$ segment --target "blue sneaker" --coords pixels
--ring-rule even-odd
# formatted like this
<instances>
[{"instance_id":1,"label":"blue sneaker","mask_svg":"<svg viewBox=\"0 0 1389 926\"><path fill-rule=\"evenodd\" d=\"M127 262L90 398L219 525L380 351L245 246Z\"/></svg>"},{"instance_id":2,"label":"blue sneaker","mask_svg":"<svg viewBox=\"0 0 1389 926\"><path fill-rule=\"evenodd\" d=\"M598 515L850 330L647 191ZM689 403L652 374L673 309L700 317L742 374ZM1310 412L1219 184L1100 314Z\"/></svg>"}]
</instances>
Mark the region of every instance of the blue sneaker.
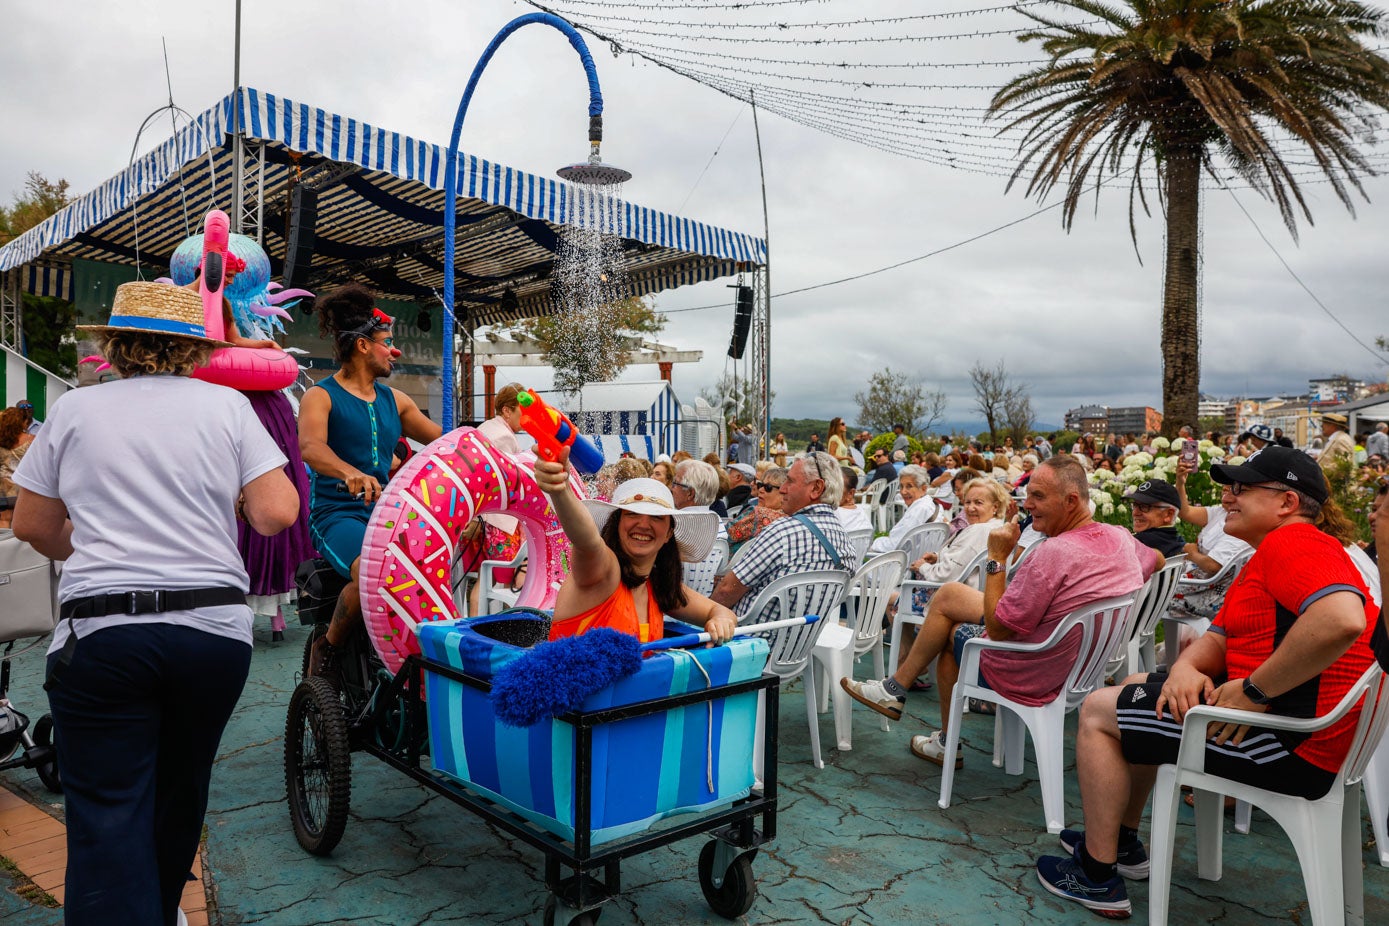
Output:
<instances>
[{"instance_id":1,"label":"blue sneaker","mask_svg":"<svg viewBox=\"0 0 1389 926\"><path fill-rule=\"evenodd\" d=\"M1141 840L1135 839L1132 843L1120 846L1118 850L1117 867L1119 875L1125 879L1146 880L1149 876L1149 857ZM1078 855L1078 847L1084 845L1085 835L1083 830L1063 829L1059 835L1060 844L1074 856Z\"/></svg>"},{"instance_id":2,"label":"blue sneaker","mask_svg":"<svg viewBox=\"0 0 1389 926\"><path fill-rule=\"evenodd\" d=\"M1123 919L1131 916L1131 906L1123 879L1117 875L1102 883L1095 883L1087 877L1078 861L1072 857L1043 856L1038 860L1036 868L1039 881L1046 890L1057 896L1077 902L1099 915L1112 919Z\"/></svg>"}]
</instances>

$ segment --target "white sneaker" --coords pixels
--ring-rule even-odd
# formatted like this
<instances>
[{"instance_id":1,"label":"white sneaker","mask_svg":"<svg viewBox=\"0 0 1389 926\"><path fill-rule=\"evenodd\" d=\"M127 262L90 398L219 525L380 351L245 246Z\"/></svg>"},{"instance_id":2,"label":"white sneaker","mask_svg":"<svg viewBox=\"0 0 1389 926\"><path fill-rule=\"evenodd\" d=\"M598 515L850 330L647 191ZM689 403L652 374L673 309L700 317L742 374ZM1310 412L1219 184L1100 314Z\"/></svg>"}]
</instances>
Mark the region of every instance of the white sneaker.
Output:
<instances>
[{"instance_id":1,"label":"white sneaker","mask_svg":"<svg viewBox=\"0 0 1389 926\"><path fill-rule=\"evenodd\" d=\"M894 721L900 721L905 703L905 699L894 696L887 692L881 680L867 680L863 682L857 682L844 676L839 684L854 699Z\"/></svg>"},{"instance_id":2,"label":"white sneaker","mask_svg":"<svg viewBox=\"0 0 1389 926\"><path fill-rule=\"evenodd\" d=\"M913 736L910 743L910 750L917 757L943 767L945 759L945 747L943 731L936 731L928 736L922 735ZM960 770L963 766L963 757L959 752L957 747L955 763L955 769Z\"/></svg>"}]
</instances>

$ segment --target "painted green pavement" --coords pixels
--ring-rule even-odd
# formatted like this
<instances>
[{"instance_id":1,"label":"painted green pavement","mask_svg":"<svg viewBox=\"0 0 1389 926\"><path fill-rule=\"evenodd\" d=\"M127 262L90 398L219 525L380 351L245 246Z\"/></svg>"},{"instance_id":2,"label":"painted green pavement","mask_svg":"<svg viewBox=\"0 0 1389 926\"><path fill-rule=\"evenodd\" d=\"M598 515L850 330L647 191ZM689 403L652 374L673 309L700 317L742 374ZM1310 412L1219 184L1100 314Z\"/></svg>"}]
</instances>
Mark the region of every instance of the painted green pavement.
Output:
<instances>
[{"instance_id":1,"label":"painted green pavement","mask_svg":"<svg viewBox=\"0 0 1389 926\"><path fill-rule=\"evenodd\" d=\"M909 755L908 736L934 728L935 694L913 697L907 722L884 734L868 711L855 708L855 750L842 754L828 748L823 771L810 765L804 697L798 684L782 694L782 797L778 837L753 864L761 892L744 923L918 924L1089 923L1101 920L1042 891L1032 868L1037 854L1062 852L1043 824L1034 765L1021 777L1010 777L990 764L992 719L966 717L966 768L957 776L955 804L945 812L936 807L940 770ZM262 624L246 691L228 729L212 785L207 856L216 899L209 911L213 924L539 924L544 898L541 856L366 756L354 756L352 814L344 839L330 859L313 858L301 851L290 830L282 768L284 721L306 629L292 624L285 643L272 645ZM1172 923L1307 922L1303 885L1289 841L1268 818L1256 812L1251 836L1227 835L1223 881L1197 881L1190 811L1184 808L1178 834L1179 862L1172 902ZM623 895L603 911L603 925L724 923L704 904L695 871L702 838L696 837L624 862ZM12 697L33 718L44 712L39 652L17 659ZM8 926L47 926L61 922L61 911L32 907L8 890L1 890L0 917ZM1389 923L1389 871L1378 867L1366 851L1366 923ZM48 798L32 771L5 772L2 784L40 799ZM1137 920L1147 919L1147 883L1129 882ZM1079 801L1068 751L1068 819L1079 822ZM832 721L821 715L821 742L833 747Z\"/></svg>"}]
</instances>

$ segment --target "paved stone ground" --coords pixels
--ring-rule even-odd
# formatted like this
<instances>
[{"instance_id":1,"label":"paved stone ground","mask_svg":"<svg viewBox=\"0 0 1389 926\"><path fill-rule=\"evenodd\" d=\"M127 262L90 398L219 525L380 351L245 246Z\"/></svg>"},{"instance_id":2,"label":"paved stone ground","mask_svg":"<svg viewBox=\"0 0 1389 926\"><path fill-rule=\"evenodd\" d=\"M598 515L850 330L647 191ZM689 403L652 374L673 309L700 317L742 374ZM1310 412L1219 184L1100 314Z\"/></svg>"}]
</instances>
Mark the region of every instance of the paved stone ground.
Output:
<instances>
[{"instance_id":1,"label":"paved stone ground","mask_svg":"<svg viewBox=\"0 0 1389 926\"><path fill-rule=\"evenodd\" d=\"M992 721L966 717L966 768L957 777L955 806L938 809L939 771L907 753L908 736L928 729L938 712L934 695L914 697L907 722L884 734L868 711L855 711L855 750L845 754L829 749L823 771L811 767L803 693L797 686L783 693L780 833L753 865L762 892L744 922L752 924L975 924L1100 922L1089 914L1041 891L1032 869L1036 855L1059 852L1055 839L1044 832L1034 765L1022 777L1012 778L990 764ZM544 900L541 856L366 756L354 756L352 815L344 840L328 860L311 857L298 848L289 825L282 768L284 718L306 630L292 624L287 643L270 644L268 628L258 630L252 676L225 737L212 785L207 856L216 897L208 913L213 924L373 924L539 924ZM1288 838L1257 811L1252 836L1227 835L1224 880L1204 883L1195 877L1194 836L1188 809L1179 825L1178 848L1191 860L1178 865L1171 922L1308 922L1302 882ZM724 922L705 907L694 871L702 839L694 838L623 863L624 895L604 911L603 924L688 924ZM41 657L35 652L17 660L12 698L33 718L42 714ZM30 906L7 889L0 891L0 919L15 926L50 926L61 922L61 911ZM1366 923L1389 923L1389 869L1366 868ZM40 800L50 800L31 771L0 774L0 784ZM1147 918L1147 884L1130 882L1136 919ZM1079 802L1072 773L1067 793L1069 819L1079 820ZM833 746L832 722L821 716L822 741Z\"/></svg>"}]
</instances>

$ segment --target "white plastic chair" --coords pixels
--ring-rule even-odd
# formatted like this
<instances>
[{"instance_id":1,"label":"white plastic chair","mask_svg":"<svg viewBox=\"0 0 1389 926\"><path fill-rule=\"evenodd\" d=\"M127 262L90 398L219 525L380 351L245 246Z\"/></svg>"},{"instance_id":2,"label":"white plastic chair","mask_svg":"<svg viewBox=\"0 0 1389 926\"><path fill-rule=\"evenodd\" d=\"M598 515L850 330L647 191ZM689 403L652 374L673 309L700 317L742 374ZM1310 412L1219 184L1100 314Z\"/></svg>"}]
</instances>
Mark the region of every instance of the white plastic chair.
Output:
<instances>
[{"instance_id":1,"label":"white plastic chair","mask_svg":"<svg viewBox=\"0 0 1389 926\"><path fill-rule=\"evenodd\" d=\"M1106 668L1106 677L1113 677L1117 681L1127 674L1156 671L1155 633L1158 622L1165 616L1170 608L1177 584L1185 568L1185 556L1175 556L1166 561L1162 569L1152 575L1141 588L1135 599L1132 635L1125 646L1116 653Z\"/></svg>"},{"instance_id":2,"label":"white plastic chair","mask_svg":"<svg viewBox=\"0 0 1389 926\"><path fill-rule=\"evenodd\" d=\"M1150 924L1166 924L1168 916L1177 813L1183 785L1190 785L1195 791L1198 875L1202 880L1219 880L1222 874L1223 794L1258 805L1286 830L1297 854L1308 894L1310 919L1315 926L1337 923L1363 924L1363 876L1360 858L1360 784L1369 761L1389 723L1389 697L1381 698L1382 669L1375 662L1327 715L1305 719L1203 706L1194 707L1185 714L1177 763L1160 766L1153 794L1152 845L1149 887ZM1328 794L1316 800L1287 796L1204 772L1207 727L1210 722L1251 723L1260 728L1310 733L1327 728L1345 716L1363 697L1364 703L1347 756Z\"/></svg>"},{"instance_id":3,"label":"white plastic chair","mask_svg":"<svg viewBox=\"0 0 1389 926\"><path fill-rule=\"evenodd\" d=\"M870 508L870 518L872 513L871 509L876 507L878 500L888 481L884 479L875 479L867 485L856 490L855 495L855 504Z\"/></svg>"},{"instance_id":4,"label":"white plastic chair","mask_svg":"<svg viewBox=\"0 0 1389 926\"><path fill-rule=\"evenodd\" d=\"M823 618L810 625L777 629L767 634L770 651L765 669L786 681L799 677L804 679L813 761L816 768L823 768L819 740L815 672L807 671L815 643L825 628L835 620L854 574L846 569L830 569L789 574L774 581L761 591L748 613L739 623L744 626L815 614ZM759 696L757 743L761 745L765 708L764 700ZM755 762L755 774L760 780L761 760L760 745Z\"/></svg>"},{"instance_id":5,"label":"white plastic chair","mask_svg":"<svg viewBox=\"0 0 1389 926\"><path fill-rule=\"evenodd\" d=\"M900 483L896 480L887 483L885 497L875 503L875 508L873 512L874 521L877 532L882 533L890 532L897 520L895 503L900 499Z\"/></svg>"},{"instance_id":6,"label":"white plastic chair","mask_svg":"<svg viewBox=\"0 0 1389 926\"><path fill-rule=\"evenodd\" d=\"M1177 584L1174 595L1180 595L1204 591L1227 581L1233 583L1240 571L1253 555L1252 549L1233 558L1214 575L1205 579L1182 579ZM1193 616L1174 615L1170 612L1163 617L1164 637L1164 663L1169 667L1173 666L1180 652L1180 629L1182 624L1193 623L1201 619Z\"/></svg>"},{"instance_id":7,"label":"white plastic chair","mask_svg":"<svg viewBox=\"0 0 1389 926\"><path fill-rule=\"evenodd\" d=\"M718 578L726 569L730 556L728 541L722 539L716 539L708 555L703 561L683 564L683 583L705 597L713 592Z\"/></svg>"},{"instance_id":8,"label":"white plastic chair","mask_svg":"<svg viewBox=\"0 0 1389 926\"><path fill-rule=\"evenodd\" d=\"M873 528L858 528L847 533L851 553L850 562L854 564L862 563L873 538Z\"/></svg>"},{"instance_id":9,"label":"white plastic chair","mask_svg":"<svg viewBox=\"0 0 1389 926\"><path fill-rule=\"evenodd\" d=\"M1363 785L1380 865L1389 869L1389 821L1385 820L1389 812L1389 736L1384 736L1369 760L1363 780Z\"/></svg>"},{"instance_id":10,"label":"white plastic chair","mask_svg":"<svg viewBox=\"0 0 1389 926\"><path fill-rule=\"evenodd\" d=\"M1071 611L1042 643L1024 644L978 637L968 640L963 649L959 678L952 692L947 731L939 807L949 808L965 701L970 697L999 705L995 722L994 765L1003 765L1007 774L1022 774L1024 725L1033 738L1047 831L1058 834L1064 826L1064 792L1063 769L1065 716L1102 682L1104 669L1113 653L1127 641L1136 592L1099 601ZM980 658L984 651L1030 653L1037 659L1048 659L1047 652L1078 633L1078 652L1058 695L1048 704L1037 706L1022 705L979 683Z\"/></svg>"},{"instance_id":11,"label":"white plastic chair","mask_svg":"<svg viewBox=\"0 0 1389 926\"><path fill-rule=\"evenodd\" d=\"M1006 574L1008 580L1011 581L1013 577L1027 559L1038 549L1039 549L1047 538L1043 537L1024 548L1021 554L1009 563Z\"/></svg>"},{"instance_id":12,"label":"white plastic chair","mask_svg":"<svg viewBox=\"0 0 1389 926\"><path fill-rule=\"evenodd\" d=\"M939 551L945 544L949 537L949 525L939 520L916 526L907 532L898 545L898 549L906 553L909 565L927 553Z\"/></svg>"},{"instance_id":13,"label":"white plastic chair","mask_svg":"<svg viewBox=\"0 0 1389 926\"><path fill-rule=\"evenodd\" d=\"M938 582L927 580L905 579L901 584L897 613L890 631L891 673L895 673L901 661L902 638L904 625L921 626L925 620L925 614L913 611L911 607L912 592L917 589L935 590L950 581L974 582L982 592L987 576L985 567L988 557L988 551L984 550L968 563L958 578Z\"/></svg>"},{"instance_id":14,"label":"white plastic chair","mask_svg":"<svg viewBox=\"0 0 1389 926\"><path fill-rule=\"evenodd\" d=\"M875 679L886 675L882 639L882 621L892 594L898 589L907 565L905 552L895 551L873 557L860 568L851 581L845 601L848 618L844 624L830 623L821 633L812 651L815 661L822 670L822 684L819 691L819 710L823 713L832 695L836 736L839 750L848 752L852 747L851 712L852 700L837 681L843 677L852 678L856 657L872 651ZM884 717L881 728L886 732L890 726Z\"/></svg>"},{"instance_id":15,"label":"white plastic chair","mask_svg":"<svg viewBox=\"0 0 1389 926\"><path fill-rule=\"evenodd\" d=\"M495 583L494 574L496 569L516 569L527 563L527 544L523 543L519 549L515 558L509 561L485 560L480 564L478 572L479 592L478 598L480 615L489 615L514 606L519 593Z\"/></svg>"}]
</instances>

